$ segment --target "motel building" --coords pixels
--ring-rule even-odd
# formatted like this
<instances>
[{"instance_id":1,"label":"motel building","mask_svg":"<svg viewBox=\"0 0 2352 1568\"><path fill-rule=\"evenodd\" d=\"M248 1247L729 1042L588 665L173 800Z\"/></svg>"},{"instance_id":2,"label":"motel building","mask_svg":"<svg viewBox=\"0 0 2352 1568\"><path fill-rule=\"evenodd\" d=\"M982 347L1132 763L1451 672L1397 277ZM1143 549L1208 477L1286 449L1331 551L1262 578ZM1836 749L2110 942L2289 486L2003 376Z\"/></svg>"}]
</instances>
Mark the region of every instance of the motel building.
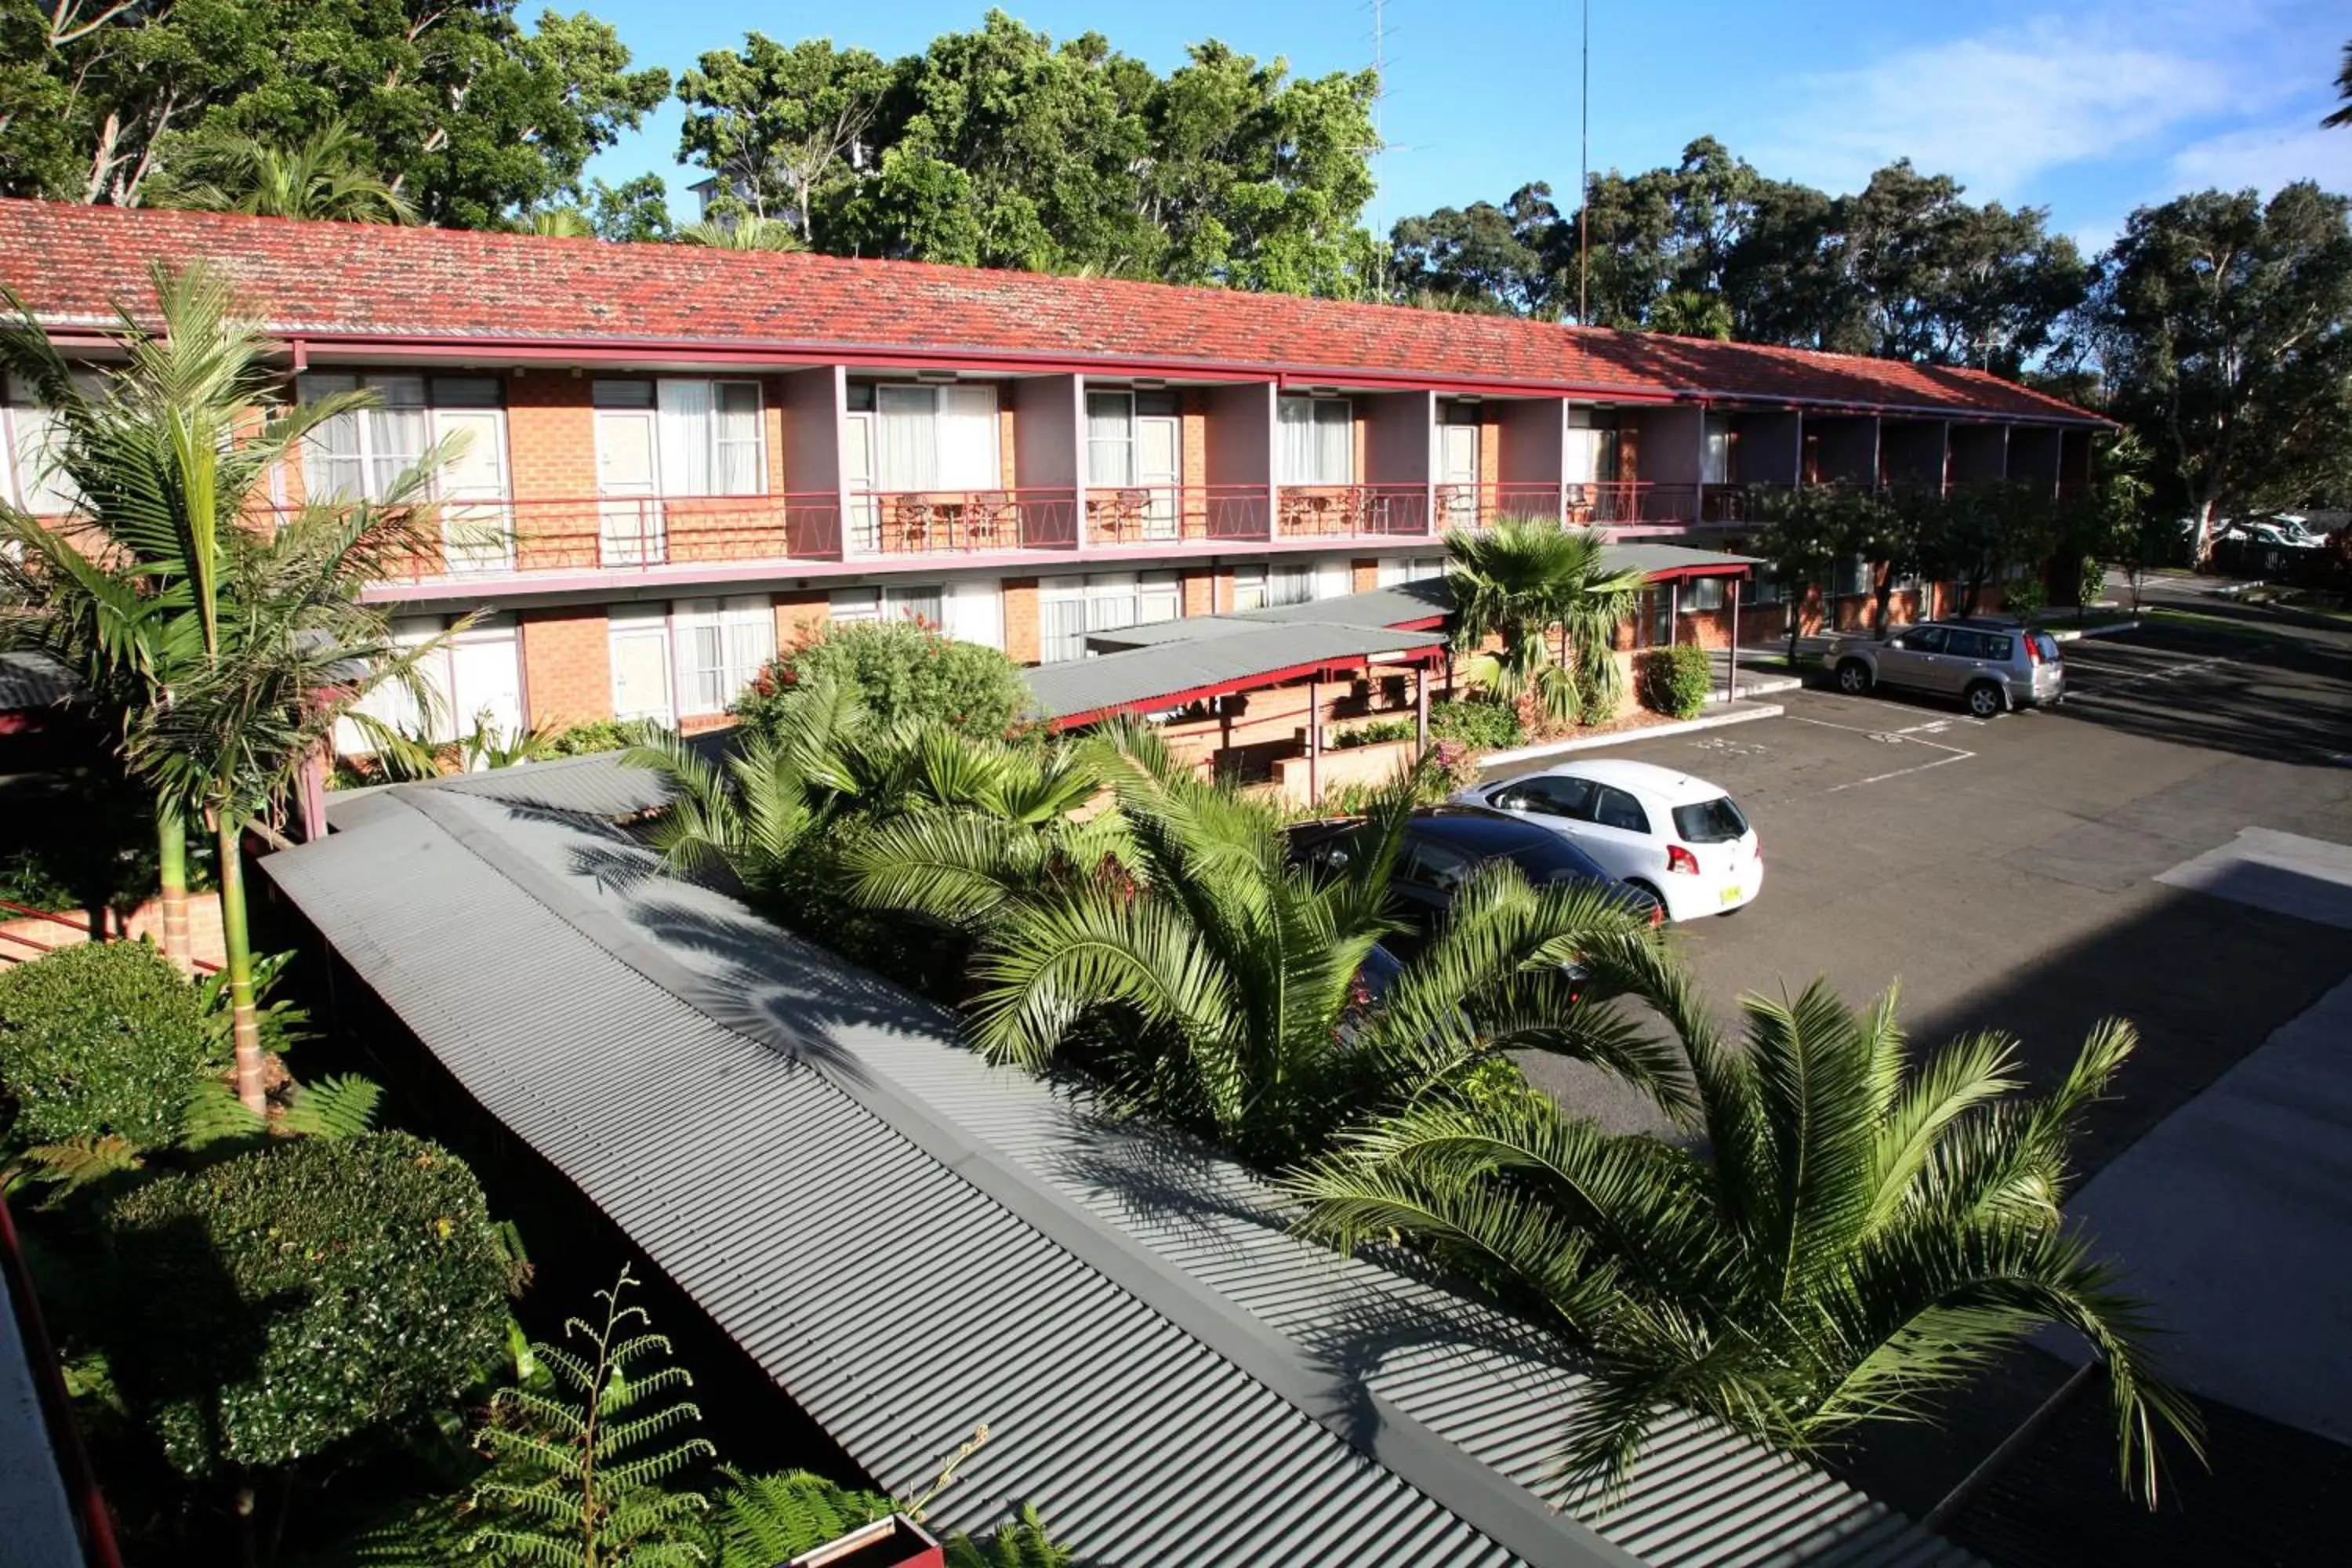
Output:
<instances>
[{"instance_id":1,"label":"motel building","mask_svg":"<svg viewBox=\"0 0 2352 1568\"><path fill-rule=\"evenodd\" d=\"M2084 483L2095 417L1983 372L1395 307L900 262L47 204L0 200L0 275L62 345L102 362L116 308L152 302L149 268L209 262L232 279L244 308L284 344L288 399L371 388L381 405L336 418L273 482L272 501L375 494L435 443L464 436L464 453L439 475L440 541L396 581L373 588L419 641L475 615L430 672L451 731L628 718L709 728L782 644L825 624L912 614L1039 668L1060 722L1147 711L1232 736L1255 691L1259 729L1287 741L1310 707L1338 717L1413 702L1443 668L1442 609L1402 589L1443 572L1444 533L1524 515L1602 528L1638 558L1651 584L1620 646L1770 637L1796 612L1736 553L1761 494L1797 484ZM18 385L0 414L0 495L37 515L71 510L43 462L51 423ZM1234 616L1324 627L1324 634L1255 639L1288 663L1255 668L1237 647L1195 664L1215 679L1132 674ZM1934 614L1944 588L1903 583L1896 615ZM1051 673L1087 658L1126 658L1121 679ZM1266 691L1306 682L1318 695L1269 708ZM1857 562L1839 590L1861 595L1870 568Z\"/></svg>"}]
</instances>

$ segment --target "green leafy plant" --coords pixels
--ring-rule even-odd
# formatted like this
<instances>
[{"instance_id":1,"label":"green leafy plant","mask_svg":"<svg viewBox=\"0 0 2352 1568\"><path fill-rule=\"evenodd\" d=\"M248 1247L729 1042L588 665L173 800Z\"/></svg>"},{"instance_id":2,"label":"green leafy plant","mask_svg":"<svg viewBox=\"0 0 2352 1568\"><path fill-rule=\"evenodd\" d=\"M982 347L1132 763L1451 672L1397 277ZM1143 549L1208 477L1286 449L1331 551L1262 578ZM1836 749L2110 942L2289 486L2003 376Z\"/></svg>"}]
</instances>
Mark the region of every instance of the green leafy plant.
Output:
<instances>
[{"instance_id":1,"label":"green leafy plant","mask_svg":"<svg viewBox=\"0 0 2352 1568\"><path fill-rule=\"evenodd\" d=\"M2024 577L2008 584L2004 592L2004 607L2011 614L2030 621L2038 619L2046 605L2048 597L2046 586L2039 577Z\"/></svg>"},{"instance_id":2,"label":"green leafy plant","mask_svg":"<svg viewBox=\"0 0 2352 1568\"><path fill-rule=\"evenodd\" d=\"M282 1465L346 1445L386 1440L480 1380L504 1359L509 1266L472 1172L443 1148L403 1132L374 1132L345 1137L293 1139L152 1180L106 1205L100 1223L113 1284L107 1350L127 1401L153 1428L171 1464L190 1476L234 1475Z\"/></svg>"},{"instance_id":3,"label":"green leafy plant","mask_svg":"<svg viewBox=\"0 0 2352 1568\"><path fill-rule=\"evenodd\" d=\"M2083 1336L2106 1366L2126 1485L2154 1499L2162 1433L2201 1453L2197 1409L2155 1376L2147 1313L2061 1215L2071 1146L2086 1107L2104 1094L2136 1043L2130 1026L2112 1020L2093 1031L2070 1073L2042 1100L2024 1100L2014 1042L1976 1036L1916 1059L1896 1020L1893 993L1858 1013L1818 983L1793 1001L1748 998L1745 1047L1719 1038L1685 979L1649 998L1677 1033L1695 1091L1684 1107L1706 1152L1647 1137L1608 1133L1535 1093L1431 1098L1363 1131L1293 1179L1311 1229L1345 1247L1401 1237L1517 1305L1592 1362L1595 1380L1567 1429L1569 1466L1604 1492L1622 1480L1668 1405L1706 1412L1784 1450L1816 1450L1864 1421L1922 1418L1926 1395L1961 1384L2001 1352L2052 1325Z\"/></svg>"},{"instance_id":4,"label":"green leafy plant","mask_svg":"<svg viewBox=\"0 0 2352 1568\"><path fill-rule=\"evenodd\" d=\"M1454 640L1470 680L1519 712L1523 725L1540 719L1558 723L1611 718L1622 697L1622 679L1612 648L1618 629L1631 616L1643 578L1640 571L1611 571L1605 564L1606 543L1600 534L1539 519L1504 519L1486 531L1454 531L1445 540L1453 563L1447 578L1454 606Z\"/></svg>"},{"instance_id":5,"label":"green leafy plant","mask_svg":"<svg viewBox=\"0 0 2352 1568\"><path fill-rule=\"evenodd\" d=\"M1477 697L1470 697L1432 705L1429 731L1433 741L1453 741L1475 751L1507 750L1525 744L1526 733L1517 713L1508 705Z\"/></svg>"},{"instance_id":6,"label":"green leafy plant","mask_svg":"<svg viewBox=\"0 0 2352 1568\"><path fill-rule=\"evenodd\" d=\"M1704 647L1686 643L1645 650L1636 659L1636 696L1643 707L1675 719L1691 719L1702 710L1713 688L1713 660Z\"/></svg>"},{"instance_id":7,"label":"green leafy plant","mask_svg":"<svg viewBox=\"0 0 2352 1568\"><path fill-rule=\"evenodd\" d=\"M1002 736L1013 730L1030 707L1030 691L1018 665L997 649L951 638L919 619L905 618L829 626L803 635L766 667L730 711L751 731L772 731L783 720L793 690L827 680L856 700L883 730L908 720L926 720L975 735Z\"/></svg>"},{"instance_id":8,"label":"green leafy plant","mask_svg":"<svg viewBox=\"0 0 2352 1568\"><path fill-rule=\"evenodd\" d=\"M179 1135L185 1102L204 1076L226 1062L205 1025L195 989L152 948L142 942L79 943L0 972L0 1096L5 1096L7 1142L17 1149L114 1137L132 1151L165 1146Z\"/></svg>"},{"instance_id":9,"label":"green leafy plant","mask_svg":"<svg viewBox=\"0 0 2352 1568\"><path fill-rule=\"evenodd\" d=\"M489 1564L577 1564L579 1568L667 1568L708 1561L697 1540L709 1502L698 1492L669 1489L668 1482L716 1456L707 1439L677 1434L700 1419L698 1408L688 1401L651 1403L693 1383L687 1369L668 1362L670 1341L644 1328L650 1321L642 1307L623 1304L623 1297L636 1282L625 1264L612 1289L596 1292L603 1308L601 1321L569 1317L562 1343L534 1343L535 1355L554 1379L554 1391L500 1389L478 1441L493 1460L493 1471L474 1488L473 1507L484 1521L467 1536L467 1551Z\"/></svg>"},{"instance_id":10,"label":"green leafy plant","mask_svg":"<svg viewBox=\"0 0 2352 1568\"><path fill-rule=\"evenodd\" d=\"M646 721L628 721L606 719L582 722L556 731L550 742L552 754L561 757L590 755L624 751L635 746L657 744L664 735L659 726Z\"/></svg>"},{"instance_id":11,"label":"green leafy plant","mask_svg":"<svg viewBox=\"0 0 2352 1568\"><path fill-rule=\"evenodd\" d=\"M1416 739L1418 732L1417 721L1411 718L1382 718L1376 719L1339 733L1332 742L1334 750L1346 750Z\"/></svg>"}]
</instances>

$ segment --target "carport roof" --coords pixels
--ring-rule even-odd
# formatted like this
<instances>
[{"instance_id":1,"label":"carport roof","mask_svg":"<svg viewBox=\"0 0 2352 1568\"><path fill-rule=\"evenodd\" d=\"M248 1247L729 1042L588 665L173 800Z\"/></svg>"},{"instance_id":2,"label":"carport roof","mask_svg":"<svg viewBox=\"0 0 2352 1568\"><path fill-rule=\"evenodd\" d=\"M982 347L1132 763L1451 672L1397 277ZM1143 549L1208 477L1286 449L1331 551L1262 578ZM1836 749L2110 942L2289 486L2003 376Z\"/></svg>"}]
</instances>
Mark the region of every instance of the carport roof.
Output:
<instances>
[{"instance_id":1,"label":"carport roof","mask_svg":"<svg viewBox=\"0 0 2352 1568\"><path fill-rule=\"evenodd\" d=\"M1554 1470L1562 1429L1586 1380L1524 1326L1423 1276L1309 1245L1256 1177L1178 1137L1100 1112L1082 1091L983 1063L958 1043L954 1016L774 930L728 897L664 877L651 854L576 800L634 810L659 799L652 779L602 758L506 770L453 785L404 786L334 805L332 837L265 859L265 871L415 1037L481 1104L592 1199L871 1475L888 1484L929 1472L939 1452L983 1419L995 1436L932 1511L944 1527L980 1528L1031 1500L1083 1555L1132 1568L1208 1563L1342 1562L1369 1568L1461 1564L1941 1563L1968 1558L1839 1481L1693 1415L1669 1417L1616 1504L1567 1496Z\"/></svg>"},{"instance_id":2,"label":"carport roof","mask_svg":"<svg viewBox=\"0 0 2352 1568\"><path fill-rule=\"evenodd\" d=\"M1445 639L1439 633L1316 620L1267 621L1244 616L1202 616L1159 624L1161 628L1184 628L1188 636L1140 638L1132 646L1097 657L1032 668L1025 672L1041 716L1065 725L1121 712L1170 708L1226 692L1284 683L1334 666L1356 668L1379 655L1442 647Z\"/></svg>"}]
</instances>

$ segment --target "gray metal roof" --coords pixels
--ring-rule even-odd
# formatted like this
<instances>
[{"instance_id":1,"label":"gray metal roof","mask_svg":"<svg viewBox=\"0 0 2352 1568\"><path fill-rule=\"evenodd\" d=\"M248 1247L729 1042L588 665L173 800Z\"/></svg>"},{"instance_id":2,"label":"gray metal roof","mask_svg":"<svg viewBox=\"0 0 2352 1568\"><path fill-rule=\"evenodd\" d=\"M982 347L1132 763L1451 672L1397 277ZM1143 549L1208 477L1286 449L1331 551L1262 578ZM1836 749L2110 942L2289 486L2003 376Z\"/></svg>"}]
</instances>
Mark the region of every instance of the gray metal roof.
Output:
<instances>
[{"instance_id":1,"label":"gray metal roof","mask_svg":"<svg viewBox=\"0 0 2352 1568\"><path fill-rule=\"evenodd\" d=\"M1027 1499L1086 1556L1113 1564L1890 1563L1962 1563L1965 1556L1839 1482L1696 1417L1675 1417L1615 1509L1560 1511L1552 1458L1581 1377L1522 1326L1404 1270L1333 1255L1290 1234L1288 1215L1256 1178L1172 1135L1098 1115L1084 1093L984 1064L957 1043L953 1016L773 930L727 897L660 876L647 854L605 823L551 808L588 782L541 766L499 776L499 798L471 780L379 793L350 830L263 861L266 871L480 1102L580 1186L877 1480L904 1486L983 1419L995 1435L933 1512L949 1528L979 1527Z\"/></svg>"},{"instance_id":2,"label":"gray metal roof","mask_svg":"<svg viewBox=\"0 0 2352 1568\"><path fill-rule=\"evenodd\" d=\"M1212 622L1202 635L1166 640L1087 658L1032 668L1024 671L1040 714L1051 718L1159 703L1181 694L1273 675L1320 661L1359 659L1368 655L1443 645L1443 635L1319 622L1244 622L1236 617L1196 617L1160 625L1177 628Z\"/></svg>"},{"instance_id":3,"label":"gray metal roof","mask_svg":"<svg viewBox=\"0 0 2352 1568\"><path fill-rule=\"evenodd\" d=\"M19 711L56 706L77 695L80 689L79 682L71 671L47 655L39 652L0 650L0 711Z\"/></svg>"}]
</instances>

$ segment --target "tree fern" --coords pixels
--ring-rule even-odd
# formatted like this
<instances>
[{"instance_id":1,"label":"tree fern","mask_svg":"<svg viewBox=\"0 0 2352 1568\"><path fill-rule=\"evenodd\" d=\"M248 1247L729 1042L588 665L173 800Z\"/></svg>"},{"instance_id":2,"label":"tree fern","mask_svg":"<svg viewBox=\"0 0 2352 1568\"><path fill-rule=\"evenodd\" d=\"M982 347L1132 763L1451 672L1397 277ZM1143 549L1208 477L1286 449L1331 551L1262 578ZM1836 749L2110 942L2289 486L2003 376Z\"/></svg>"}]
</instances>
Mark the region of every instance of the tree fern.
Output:
<instances>
[{"instance_id":1,"label":"tree fern","mask_svg":"<svg viewBox=\"0 0 2352 1568\"><path fill-rule=\"evenodd\" d=\"M467 1540L467 1550L487 1563L575 1568L668 1568L709 1561L699 1542L708 1502L698 1492L670 1489L670 1483L716 1452L705 1439L677 1435L700 1418L693 1403L647 1403L693 1381L687 1370L667 1362L671 1346L666 1336L632 1331L648 1321L643 1308L623 1304L623 1294L636 1282L625 1265L612 1289L596 1293L604 1309L602 1323L568 1318L562 1344L536 1344L536 1359L552 1373L553 1392L518 1388L500 1391L479 1441L493 1459L493 1470L474 1489L473 1505L484 1521Z\"/></svg>"},{"instance_id":2,"label":"tree fern","mask_svg":"<svg viewBox=\"0 0 2352 1568\"><path fill-rule=\"evenodd\" d=\"M278 1127L285 1132L326 1138L355 1137L373 1130L383 1091L380 1086L358 1075L341 1075L298 1086Z\"/></svg>"}]
</instances>

